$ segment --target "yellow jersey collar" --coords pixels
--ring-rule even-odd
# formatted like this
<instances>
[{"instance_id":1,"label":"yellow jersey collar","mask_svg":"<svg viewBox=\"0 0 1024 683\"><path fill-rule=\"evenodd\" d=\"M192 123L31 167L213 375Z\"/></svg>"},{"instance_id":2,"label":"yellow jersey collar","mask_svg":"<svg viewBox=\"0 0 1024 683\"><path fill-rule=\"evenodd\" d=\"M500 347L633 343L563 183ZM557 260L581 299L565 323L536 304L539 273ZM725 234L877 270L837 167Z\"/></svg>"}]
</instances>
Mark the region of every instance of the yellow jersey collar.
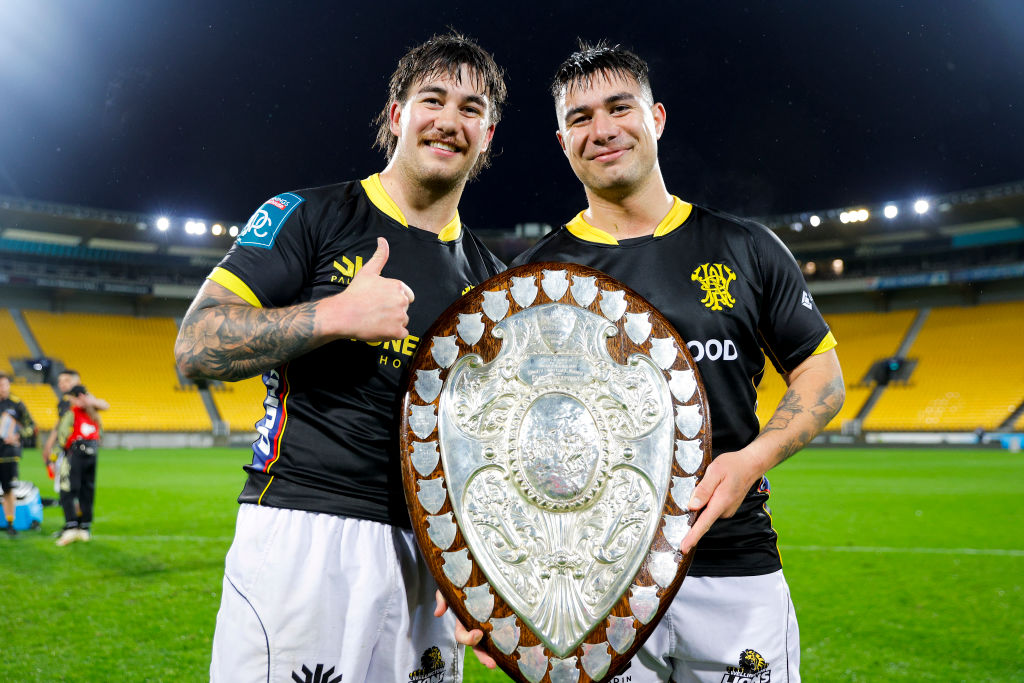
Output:
<instances>
[{"instance_id":1,"label":"yellow jersey collar","mask_svg":"<svg viewBox=\"0 0 1024 683\"><path fill-rule=\"evenodd\" d=\"M566 224L566 228L575 236L583 240L600 244L617 245L618 241L609 233L586 222L582 210L579 214ZM655 229L653 236L658 237L664 236L677 228L686 221L692 210L692 205L673 195L673 204L670 210Z\"/></svg>"},{"instance_id":2,"label":"yellow jersey collar","mask_svg":"<svg viewBox=\"0 0 1024 683\"><path fill-rule=\"evenodd\" d=\"M371 202L381 211L404 226L409 228L409 224L401 210L384 188L381 182L379 173L376 173L360 181L363 188ZM455 215L449 223L442 228L438 235L438 239L442 241L451 241L457 239L461 234L461 222L457 210Z\"/></svg>"}]
</instances>

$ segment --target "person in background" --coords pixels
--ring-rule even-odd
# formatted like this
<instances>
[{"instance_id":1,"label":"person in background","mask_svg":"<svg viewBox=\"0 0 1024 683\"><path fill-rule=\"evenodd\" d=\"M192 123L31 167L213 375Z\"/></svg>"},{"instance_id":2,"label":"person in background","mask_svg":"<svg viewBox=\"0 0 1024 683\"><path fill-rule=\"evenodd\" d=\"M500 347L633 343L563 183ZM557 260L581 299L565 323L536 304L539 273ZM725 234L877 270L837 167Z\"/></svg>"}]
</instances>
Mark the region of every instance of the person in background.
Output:
<instances>
[{"instance_id":1,"label":"person in background","mask_svg":"<svg viewBox=\"0 0 1024 683\"><path fill-rule=\"evenodd\" d=\"M66 524L56 542L57 546L65 546L73 542L90 540L94 506L97 460L102 428L99 411L107 409L108 403L91 395L83 385L77 384L68 391L69 408L58 424L58 439L64 451L60 474L61 502Z\"/></svg>"},{"instance_id":2,"label":"person in background","mask_svg":"<svg viewBox=\"0 0 1024 683\"><path fill-rule=\"evenodd\" d=\"M11 394L11 377L0 372L0 487L3 491L2 498L2 507L6 522L6 533L10 536L16 536L17 532L14 527L14 521L16 502L13 484L18 479L18 464L20 460L22 438L34 433L35 424L26 406L18 397Z\"/></svg>"}]
</instances>

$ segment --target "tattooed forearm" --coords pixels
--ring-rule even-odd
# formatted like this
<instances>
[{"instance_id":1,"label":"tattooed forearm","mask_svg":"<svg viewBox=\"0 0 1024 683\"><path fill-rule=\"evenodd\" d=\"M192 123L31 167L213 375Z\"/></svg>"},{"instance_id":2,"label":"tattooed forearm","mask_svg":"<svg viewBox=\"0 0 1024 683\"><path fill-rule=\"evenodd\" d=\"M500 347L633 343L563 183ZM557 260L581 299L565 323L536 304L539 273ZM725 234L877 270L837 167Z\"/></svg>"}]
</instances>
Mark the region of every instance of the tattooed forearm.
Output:
<instances>
[{"instance_id":1,"label":"tattooed forearm","mask_svg":"<svg viewBox=\"0 0 1024 683\"><path fill-rule=\"evenodd\" d=\"M775 431L780 438L778 462L785 460L797 452L819 433L838 412L846 396L842 376L837 376L818 387L805 398L808 388L791 387L784 396L775 412L761 432L762 436Z\"/></svg>"},{"instance_id":2,"label":"tattooed forearm","mask_svg":"<svg viewBox=\"0 0 1024 683\"><path fill-rule=\"evenodd\" d=\"M202 378L232 381L254 376L303 354L319 345L313 336L314 326L315 303L306 303L279 309L256 308L245 304L226 304L212 296L193 305L184 319L175 347L175 353L179 367L186 376L195 379Z\"/></svg>"}]
</instances>

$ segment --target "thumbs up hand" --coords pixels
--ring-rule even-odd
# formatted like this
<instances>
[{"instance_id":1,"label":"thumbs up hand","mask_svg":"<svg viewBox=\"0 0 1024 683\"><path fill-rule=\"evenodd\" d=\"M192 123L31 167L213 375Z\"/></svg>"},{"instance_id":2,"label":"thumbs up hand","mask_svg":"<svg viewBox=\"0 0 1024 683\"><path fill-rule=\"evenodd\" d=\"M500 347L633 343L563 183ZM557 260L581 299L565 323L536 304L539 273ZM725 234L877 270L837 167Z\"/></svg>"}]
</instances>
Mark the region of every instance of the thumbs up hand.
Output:
<instances>
[{"instance_id":1,"label":"thumbs up hand","mask_svg":"<svg viewBox=\"0 0 1024 683\"><path fill-rule=\"evenodd\" d=\"M415 298L412 290L401 280L382 277L381 273L389 257L389 246L385 238L377 238L377 249L373 255L353 277L345 290L323 301L317 312L317 318L322 320L325 329L336 330L332 336L339 338L353 338L365 341L379 341L404 338L408 335L408 308Z\"/></svg>"}]
</instances>

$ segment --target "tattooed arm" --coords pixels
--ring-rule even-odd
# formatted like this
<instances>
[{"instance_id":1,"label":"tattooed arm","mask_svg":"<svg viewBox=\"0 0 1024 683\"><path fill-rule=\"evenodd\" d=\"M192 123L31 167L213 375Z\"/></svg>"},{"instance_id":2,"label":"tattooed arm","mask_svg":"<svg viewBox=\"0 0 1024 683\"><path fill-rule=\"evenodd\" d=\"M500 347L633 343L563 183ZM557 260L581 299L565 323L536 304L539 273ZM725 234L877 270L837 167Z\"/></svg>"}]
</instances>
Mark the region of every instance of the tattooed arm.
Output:
<instances>
[{"instance_id":1,"label":"tattooed arm","mask_svg":"<svg viewBox=\"0 0 1024 683\"><path fill-rule=\"evenodd\" d=\"M695 489L689 504L691 511L707 506L682 542L681 551L688 552L719 517L730 517L735 514L751 486L770 469L793 455L817 435L838 412L845 398L844 382L836 353L832 350L809 357L786 377L788 389L771 418L754 441L738 451L719 454L708 468L701 482Z\"/></svg>"},{"instance_id":2,"label":"tattooed arm","mask_svg":"<svg viewBox=\"0 0 1024 683\"><path fill-rule=\"evenodd\" d=\"M408 307L414 297L411 289L401 281L379 276L390 254L387 241L379 237L377 250L342 292L315 302L302 303L280 308L260 308L252 306L226 288L210 280L204 283L185 316L175 344L175 356L180 371L189 378L203 378L233 381L257 375L336 339L356 339L375 341L405 337L408 333Z\"/></svg>"}]
</instances>

